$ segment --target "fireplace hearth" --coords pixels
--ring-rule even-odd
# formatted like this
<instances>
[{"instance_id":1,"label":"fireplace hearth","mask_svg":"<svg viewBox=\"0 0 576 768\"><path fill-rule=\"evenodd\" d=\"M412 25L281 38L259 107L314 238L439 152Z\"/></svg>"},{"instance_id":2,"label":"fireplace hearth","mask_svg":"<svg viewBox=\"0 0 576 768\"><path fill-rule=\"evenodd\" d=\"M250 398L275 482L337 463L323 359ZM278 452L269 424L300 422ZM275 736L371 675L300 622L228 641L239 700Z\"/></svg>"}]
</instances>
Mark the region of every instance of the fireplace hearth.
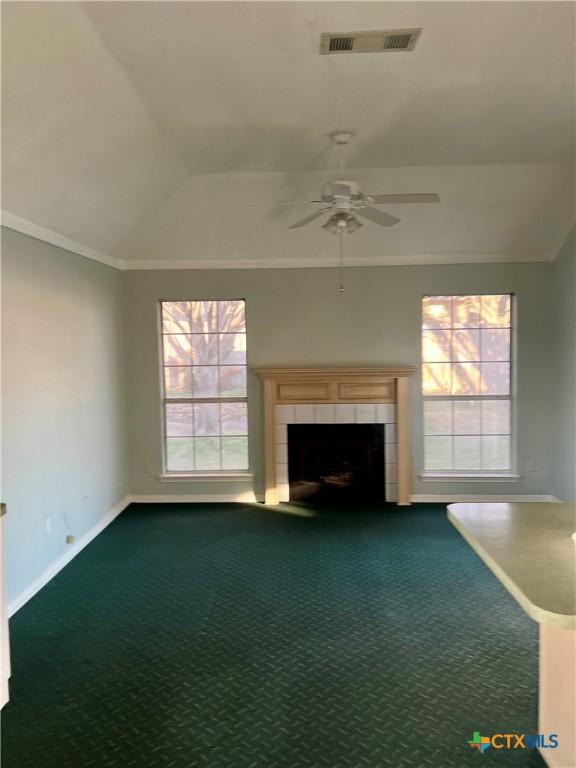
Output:
<instances>
[{"instance_id":1,"label":"fireplace hearth","mask_svg":"<svg viewBox=\"0 0 576 768\"><path fill-rule=\"evenodd\" d=\"M342 504L374 502L385 502L384 446L384 426L376 424L290 424L288 428L288 468L290 501L310 501Z\"/></svg>"}]
</instances>

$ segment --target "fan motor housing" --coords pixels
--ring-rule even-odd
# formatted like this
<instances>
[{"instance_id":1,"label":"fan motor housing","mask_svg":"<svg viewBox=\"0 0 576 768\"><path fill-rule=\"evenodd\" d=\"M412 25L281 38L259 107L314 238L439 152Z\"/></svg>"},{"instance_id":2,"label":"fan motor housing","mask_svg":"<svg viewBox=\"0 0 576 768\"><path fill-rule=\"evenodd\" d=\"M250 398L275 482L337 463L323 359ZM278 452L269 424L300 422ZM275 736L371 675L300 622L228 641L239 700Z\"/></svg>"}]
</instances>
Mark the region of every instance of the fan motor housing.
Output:
<instances>
[{"instance_id":1,"label":"fan motor housing","mask_svg":"<svg viewBox=\"0 0 576 768\"><path fill-rule=\"evenodd\" d=\"M322 197L323 199L329 201L339 197L345 198L347 197L352 198L361 196L360 186L358 182L346 180L336 180L338 181L328 182L323 186ZM347 187L347 193L343 193L343 187Z\"/></svg>"}]
</instances>

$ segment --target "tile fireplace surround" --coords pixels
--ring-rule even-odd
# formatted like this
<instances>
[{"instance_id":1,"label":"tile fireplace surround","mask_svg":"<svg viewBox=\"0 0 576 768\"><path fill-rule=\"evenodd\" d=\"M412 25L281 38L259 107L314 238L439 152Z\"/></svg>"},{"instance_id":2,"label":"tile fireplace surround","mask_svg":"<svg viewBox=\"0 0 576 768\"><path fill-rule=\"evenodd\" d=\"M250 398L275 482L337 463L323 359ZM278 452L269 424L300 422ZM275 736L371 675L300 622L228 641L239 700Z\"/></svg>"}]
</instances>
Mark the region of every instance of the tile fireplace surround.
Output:
<instances>
[{"instance_id":1,"label":"tile fireplace surround","mask_svg":"<svg viewBox=\"0 0 576 768\"><path fill-rule=\"evenodd\" d=\"M262 380L264 388L265 470L265 503L274 505L289 500L287 444L287 425L295 423L320 423L325 424L354 423L384 424L386 499L402 505L410 504L410 471L408 378L416 371L412 366L379 368L262 368L255 371Z\"/></svg>"}]
</instances>

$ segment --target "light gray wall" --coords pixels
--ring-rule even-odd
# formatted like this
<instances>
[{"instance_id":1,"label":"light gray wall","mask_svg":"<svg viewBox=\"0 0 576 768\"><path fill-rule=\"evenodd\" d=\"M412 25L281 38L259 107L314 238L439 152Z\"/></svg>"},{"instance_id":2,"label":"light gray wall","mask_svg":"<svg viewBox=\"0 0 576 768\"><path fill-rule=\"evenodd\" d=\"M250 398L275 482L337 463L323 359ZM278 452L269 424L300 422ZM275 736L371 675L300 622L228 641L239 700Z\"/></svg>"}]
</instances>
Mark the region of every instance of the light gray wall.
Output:
<instances>
[{"instance_id":1,"label":"light gray wall","mask_svg":"<svg viewBox=\"0 0 576 768\"><path fill-rule=\"evenodd\" d=\"M131 474L131 489L134 494L236 494L248 488L240 483L160 483L161 457L157 322L158 300L167 299L243 298L247 299L248 367L303 365L382 365L398 363L420 365L420 302L423 294L509 292L517 294L518 328L518 446L521 481L514 483L423 484L417 477L421 467L421 404L418 377L412 382L412 424L414 467L413 492L418 494L511 493L550 493L549 438L550 406L548 394L550 365L552 360L550 306L552 291L552 267L547 263L360 268L346 270L346 293L338 295L336 271L332 269L139 271L125 273ZM251 464L255 477L255 490L261 493L263 482L261 390L255 375L249 382ZM533 463L534 471L525 473L527 462Z\"/></svg>"},{"instance_id":2,"label":"light gray wall","mask_svg":"<svg viewBox=\"0 0 576 768\"><path fill-rule=\"evenodd\" d=\"M554 347L554 362L551 379L552 385L552 400L554 404L552 427L553 443L551 480L553 494L564 501L576 501L576 252L576 230L573 229L567 238L553 266L553 300L552 313L555 342Z\"/></svg>"},{"instance_id":3,"label":"light gray wall","mask_svg":"<svg viewBox=\"0 0 576 768\"><path fill-rule=\"evenodd\" d=\"M3 374L2 388L3 496L8 505L5 529L7 600L11 603L67 551L66 534L71 533L78 539L95 525L127 494L127 480L123 364L122 273L59 248L2 228L2 322ZM52 533L46 533L46 518L52 518Z\"/></svg>"}]
</instances>

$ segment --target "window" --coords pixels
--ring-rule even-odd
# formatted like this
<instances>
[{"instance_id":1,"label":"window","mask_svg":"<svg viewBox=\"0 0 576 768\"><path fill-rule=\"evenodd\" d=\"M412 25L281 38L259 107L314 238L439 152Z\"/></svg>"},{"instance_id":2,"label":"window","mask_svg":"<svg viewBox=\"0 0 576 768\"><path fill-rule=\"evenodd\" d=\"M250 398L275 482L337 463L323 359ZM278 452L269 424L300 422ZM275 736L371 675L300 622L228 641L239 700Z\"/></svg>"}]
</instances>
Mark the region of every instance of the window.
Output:
<instances>
[{"instance_id":1,"label":"window","mask_svg":"<svg viewBox=\"0 0 576 768\"><path fill-rule=\"evenodd\" d=\"M511 295L425 296L423 301L422 348L422 391L424 399L424 471L431 473L452 473L457 474L506 472L512 469L511 426Z\"/></svg>"},{"instance_id":2,"label":"window","mask_svg":"<svg viewBox=\"0 0 576 768\"><path fill-rule=\"evenodd\" d=\"M245 303L242 299L221 301L195 301L161 302L161 330L163 373L163 395L165 450L165 466L167 471L179 473L240 471L248 469Z\"/></svg>"}]
</instances>

